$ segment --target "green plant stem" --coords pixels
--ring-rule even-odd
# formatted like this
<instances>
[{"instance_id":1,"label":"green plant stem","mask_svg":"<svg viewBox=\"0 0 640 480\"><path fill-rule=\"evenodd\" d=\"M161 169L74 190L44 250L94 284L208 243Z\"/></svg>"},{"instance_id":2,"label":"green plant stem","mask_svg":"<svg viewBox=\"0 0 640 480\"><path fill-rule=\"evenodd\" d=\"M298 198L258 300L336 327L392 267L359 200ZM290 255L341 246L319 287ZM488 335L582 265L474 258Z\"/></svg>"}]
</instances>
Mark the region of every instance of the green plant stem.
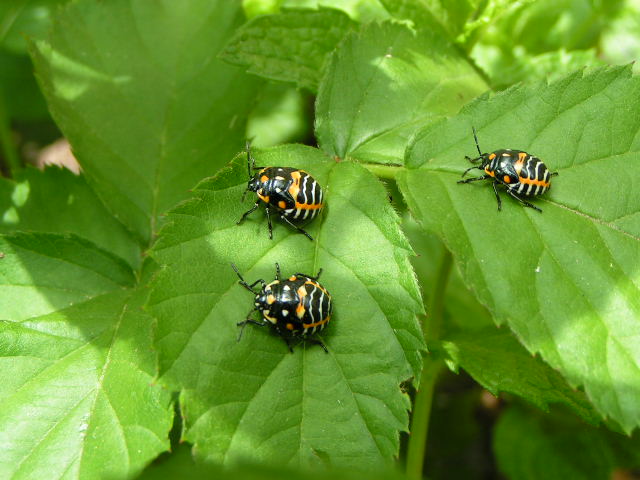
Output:
<instances>
[{"instance_id":1,"label":"green plant stem","mask_svg":"<svg viewBox=\"0 0 640 480\"><path fill-rule=\"evenodd\" d=\"M397 165L386 165L380 164L362 163L362 165L375 175L380 178L395 180L396 175L401 171L404 167Z\"/></svg>"},{"instance_id":2,"label":"green plant stem","mask_svg":"<svg viewBox=\"0 0 640 480\"><path fill-rule=\"evenodd\" d=\"M410 438L408 444L406 464L407 477L411 480L420 480L422 476L432 403L435 384L439 373L444 365L442 361L427 355L423 361L423 368L421 381L416 394L410 430ZM424 329L426 341L439 339L442 327L444 304L444 296L448 281L452 263L451 253L445 249L441 258L435 283L429 296L430 306L427 310L427 318Z\"/></svg>"},{"instance_id":3,"label":"green plant stem","mask_svg":"<svg viewBox=\"0 0 640 480\"><path fill-rule=\"evenodd\" d=\"M0 147L6 162L13 177L21 168L19 157L12 134L9 123L9 118L5 103L4 91L0 90Z\"/></svg>"}]
</instances>

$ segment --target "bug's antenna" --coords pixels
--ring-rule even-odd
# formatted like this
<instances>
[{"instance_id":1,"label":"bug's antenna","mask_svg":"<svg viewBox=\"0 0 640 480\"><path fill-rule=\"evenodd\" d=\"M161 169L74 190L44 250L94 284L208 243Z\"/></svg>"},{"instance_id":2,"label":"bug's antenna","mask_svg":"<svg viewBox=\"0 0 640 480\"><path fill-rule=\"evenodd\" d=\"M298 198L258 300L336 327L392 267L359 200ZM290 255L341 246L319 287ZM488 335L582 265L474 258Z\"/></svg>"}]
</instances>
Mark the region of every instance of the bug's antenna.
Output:
<instances>
[{"instance_id":1,"label":"bug's antenna","mask_svg":"<svg viewBox=\"0 0 640 480\"><path fill-rule=\"evenodd\" d=\"M246 142L245 147L246 145L247 158L248 178L251 179L252 177L252 167L255 163L255 159L252 157L250 152L251 140L246 140ZM253 165L252 163L253 160Z\"/></svg>"},{"instance_id":2,"label":"bug's antenna","mask_svg":"<svg viewBox=\"0 0 640 480\"><path fill-rule=\"evenodd\" d=\"M479 146L476 130L474 126L472 126L473 135L474 135L475 142L479 155L482 156L482 153Z\"/></svg>"},{"instance_id":3,"label":"bug's antenna","mask_svg":"<svg viewBox=\"0 0 640 480\"><path fill-rule=\"evenodd\" d=\"M237 268L234 263L230 263L233 269L239 278L240 279L239 283L248 290L255 294L256 293L251 287L244 279Z\"/></svg>"}]
</instances>

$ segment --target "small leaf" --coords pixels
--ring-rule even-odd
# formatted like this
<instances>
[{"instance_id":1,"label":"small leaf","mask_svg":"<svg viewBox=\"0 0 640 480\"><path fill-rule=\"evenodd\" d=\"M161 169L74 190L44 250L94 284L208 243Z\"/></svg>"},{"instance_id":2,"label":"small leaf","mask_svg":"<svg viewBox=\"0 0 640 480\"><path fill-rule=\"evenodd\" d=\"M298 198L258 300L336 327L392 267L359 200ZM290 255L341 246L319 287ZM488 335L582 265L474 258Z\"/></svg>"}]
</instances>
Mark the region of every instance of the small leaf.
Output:
<instances>
[{"instance_id":1,"label":"small leaf","mask_svg":"<svg viewBox=\"0 0 640 480\"><path fill-rule=\"evenodd\" d=\"M242 19L240 2L197 0L188 2L115 0L107 2L86 0L68 3L58 14L48 41L35 42L31 50L38 77L56 122L70 142L89 182L110 210L144 242L148 242L158 227L159 215L187 196L187 190L200 178L215 173L244 143L246 117L254 99L259 82L216 58L216 54Z\"/></svg>"},{"instance_id":2,"label":"small leaf","mask_svg":"<svg viewBox=\"0 0 640 480\"><path fill-rule=\"evenodd\" d=\"M414 32L401 24L384 23L364 26L360 32L349 34L332 56L323 78L317 100L316 134L320 145L328 154L344 158L348 156L371 162L386 163L402 163L405 146L416 129L439 116L454 113L467 101L487 89L484 82L463 56L445 39L430 31Z\"/></svg>"},{"instance_id":3,"label":"small leaf","mask_svg":"<svg viewBox=\"0 0 640 480\"><path fill-rule=\"evenodd\" d=\"M581 385L601 415L615 419L627 432L640 424L640 350L635 339L640 337L640 299L636 265L640 264L640 190L634 187L635 179L640 178L638 132L640 125L636 112L640 105L640 79L631 76L628 68L597 69L583 76L579 72L551 85L540 84L511 89L492 98L482 98L470 104L459 116L425 128L408 150L409 170L398 175L399 184L412 212L429 229L437 233L453 253L467 283L499 323L508 323L531 353L540 352L547 363L561 372L573 387ZM549 193L532 200L544 210L543 214L521 206L503 193L503 212L496 211L496 200L488 182L457 186L456 182L468 165L463 156L475 154L471 126L476 126L482 151L510 148L526 150L544 160L551 171L560 171Z\"/></svg>"},{"instance_id":4,"label":"small leaf","mask_svg":"<svg viewBox=\"0 0 640 480\"><path fill-rule=\"evenodd\" d=\"M570 407L583 418L592 423L598 423L599 418L582 392L572 390L561 375L552 369L539 358L534 358L517 341L509 331L497 331L494 327L481 330L452 333L445 336L442 346L453 361L464 369L479 383L496 396L501 392L506 392L521 396L547 412L551 403L561 403Z\"/></svg>"},{"instance_id":5,"label":"small leaf","mask_svg":"<svg viewBox=\"0 0 640 480\"><path fill-rule=\"evenodd\" d=\"M629 439L619 434L602 429L593 428L577 422L566 416L543 417L517 406L510 406L500 417L496 426L493 443L499 469L509 478L528 480L543 478L598 480L607 480L618 477L614 474L614 469L627 468L636 468L640 463L639 447L640 443L638 438Z\"/></svg>"},{"instance_id":6,"label":"small leaf","mask_svg":"<svg viewBox=\"0 0 640 480\"><path fill-rule=\"evenodd\" d=\"M338 10L323 9L318 11L311 10L287 11L279 14L263 16L253 18L240 28L221 53L221 58L231 63L247 67L247 72L271 79L294 83L315 93L317 89L325 59L349 30L355 25L346 14Z\"/></svg>"},{"instance_id":7,"label":"small leaf","mask_svg":"<svg viewBox=\"0 0 640 480\"><path fill-rule=\"evenodd\" d=\"M241 156L215 178L202 182L194 192L196 198L174 209L151 254L165 266L154 287L149 306L158 320L157 340L162 380L173 388L182 388L182 408L186 424L185 439L194 443L198 456L227 464L246 458L261 462L312 466L326 461L335 466L388 464L398 451L398 431L407 429L408 398L399 390L399 382L420 374L423 339L415 316L423 310L408 258L411 251L382 185L366 170L353 162L333 162L317 149L293 145L254 152L257 165L295 166L310 172L325 189L326 211L305 228L316 239L312 242L276 220L273 240L269 240L263 212L256 212L239 227L235 224L250 203L239 201L246 186L246 159ZM274 262L279 262L285 277L295 272L314 274L322 267L321 282L333 296L334 312L331 323L320 335L330 353L310 343L295 346L291 355L282 339L264 329L246 327L241 343L237 343L237 322L242 321L253 306L253 296L240 286L229 263L234 262L248 281L274 279Z\"/></svg>"},{"instance_id":8,"label":"small leaf","mask_svg":"<svg viewBox=\"0 0 640 480\"><path fill-rule=\"evenodd\" d=\"M0 237L0 312L0 370L4 373L0 385L0 399L4 407L0 415L0 477L5 478L81 478L128 477L140 471L145 464L169 446L167 437L172 418L169 393L151 385L155 372L155 356L151 348L151 317L141 310L147 292L130 288L134 280L132 272L123 262L78 237L47 234L20 234Z\"/></svg>"},{"instance_id":9,"label":"small leaf","mask_svg":"<svg viewBox=\"0 0 640 480\"><path fill-rule=\"evenodd\" d=\"M75 175L68 170L54 167L50 167L43 171L32 168L25 168L15 180L0 179L0 233L10 233L16 231L34 231L54 233L75 233L114 253L127 260L132 267L140 266L140 247L120 223L113 218L86 183L84 177Z\"/></svg>"}]
</instances>

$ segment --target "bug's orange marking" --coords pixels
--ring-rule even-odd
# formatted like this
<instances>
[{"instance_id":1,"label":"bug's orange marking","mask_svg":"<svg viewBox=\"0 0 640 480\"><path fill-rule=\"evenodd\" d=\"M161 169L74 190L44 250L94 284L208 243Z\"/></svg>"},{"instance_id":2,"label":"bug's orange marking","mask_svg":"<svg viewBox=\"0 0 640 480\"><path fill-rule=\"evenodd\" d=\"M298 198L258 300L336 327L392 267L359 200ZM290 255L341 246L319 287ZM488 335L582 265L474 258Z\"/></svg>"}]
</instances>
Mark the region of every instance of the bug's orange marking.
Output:
<instances>
[{"instance_id":1,"label":"bug's orange marking","mask_svg":"<svg viewBox=\"0 0 640 480\"><path fill-rule=\"evenodd\" d=\"M302 319L305 313L305 308L301 301L296 308L296 314L298 317L298 318Z\"/></svg>"},{"instance_id":2,"label":"bug's orange marking","mask_svg":"<svg viewBox=\"0 0 640 480\"><path fill-rule=\"evenodd\" d=\"M266 196L260 193L258 193L258 197L263 201L266 203L269 203L270 199L270 197L268 195Z\"/></svg>"},{"instance_id":3,"label":"bug's orange marking","mask_svg":"<svg viewBox=\"0 0 640 480\"><path fill-rule=\"evenodd\" d=\"M276 300L274 295L268 295L267 298L267 302L269 305L273 304Z\"/></svg>"},{"instance_id":4,"label":"bug's orange marking","mask_svg":"<svg viewBox=\"0 0 640 480\"><path fill-rule=\"evenodd\" d=\"M290 281L294 281L298 278L294 275L290 277L289 280Z\"/></svg>"},{"instance_id":5,"label":"bug's orange marking","mask_svg":"<svg viewBox=\"0 0 640 480\"><path fill-rule=\"evenodd\" d=\"M496 155L495 153L491 153L488 158L491 160L495 159Z\"/></svg>"},{"instance_id":6,"label":"bug's orange marking","mask_svg":"<svg viewBox=\"0 0 640 480\"><path fill-rule=\"evenodd\" d=\"M526 178L524 177L519 177L520 182L529 185L533 185L545 187L549 187L550 183L542 180Z\"/></svg>"},{"instance_id":7,"label":"bug's orange marking","mask_svg":"<svg viewBox=\"0 0 640 480\"><path fill-rule=\"evenodd\" d=\"M309 324L304 324L303 326L305 329L310 328L316 327L317 326L322 325L329 322L331 317L329 316L326 317L326 318L318 322L313 323Z\"/></svg>"},{"instance_id":8,"label":"bug's orange marking","mask_svg":"<svg viewBox=\"0 0 640 480\"><path fill-rule=\"evenodd\" d=\"M269 177L265 175L263 175L260 177L260 181L263 183L266 183L269 179Z\"/></svg>"},{"instance_id":9,"label":"bug's orange marking","mask_svg":"<svg viewBox=\"0 0 640 480\"><path fill-rule=\"evenodd\" d=\"M524 162L524 161L528 155L528 154L524 152L520 152L518 155L518 161Z\"/></svg>"},{"instance_id":10,"label":"bug's orange marking","mask_svg":"<svg viewBox=\"0 0 640 480\"><path fill-rule=\"evenodd\" d=\"M524 159L520 158L519 160L514 163L514 167L517 174L519 175L524 165ZM518 155L521 156L522 154Z\"/></svg>"},{"instance_id":11,"label":"bug's orange marking","mask_svg":"<svg viewBox=\"0 0 640 480\"><path fill-rule=\"evenodd\" d=\"M508 184L511 182L510 176L506 175L503 177L503 181Z\"/></svg>"},{"instance_id":12,"label":"bug's orange marking","mask_svg":"<svg viewBox=\"0 0 640 480\"><path fill-rule=\"evenodd\" d=\"M486 173L491 176L494 177L495 175L493 171L489 170L489 167L488 166L484 168L485 173Z\"/></svg>"},{"instance_id":13,"label":"bug's orange marking","mask_svg":"<svg viewBox=\"0 0 640 480\"><path fill-rule=\"evenodd\" d=\"M278 202L278 207L282 209L285 209L286 207L286 202L281 200L281 201Z\"/></svg>"},{"instance_id":14,"label":"bug's orange marking","mask_svg":"<svg viewBox=\"0 0 640 480\"><path fill-rule=\"evenodd\" d=\"M300 171L294 171L290 174L293 180L292 184L289 186L288 191L294 199L296 199L299 193L300 189L300 183L301 175Z\"/></svg>"},{"instance_id":15,"label":"bug's orange marking","mask_svg":"<svg viewBox=\"0 0 640 480\"><path fill-rule=\"evenodd\" d=\"M294 330L294 325L291 323L287 323L286 326L287 329L291 331Z\"/></svg>"},{"instance_id":16,"label":"bug's orange marking","mask_svg":"<svg viewBox=\"0 0 640 480\"><path fill-rule=\"evenodd\" d=\"M322 203L316 204L304 204L297 202L296 201L295 206L296 208L304 210L313 210L320 209L324 206L323 205Z\"/></svg>"}]
</instances>

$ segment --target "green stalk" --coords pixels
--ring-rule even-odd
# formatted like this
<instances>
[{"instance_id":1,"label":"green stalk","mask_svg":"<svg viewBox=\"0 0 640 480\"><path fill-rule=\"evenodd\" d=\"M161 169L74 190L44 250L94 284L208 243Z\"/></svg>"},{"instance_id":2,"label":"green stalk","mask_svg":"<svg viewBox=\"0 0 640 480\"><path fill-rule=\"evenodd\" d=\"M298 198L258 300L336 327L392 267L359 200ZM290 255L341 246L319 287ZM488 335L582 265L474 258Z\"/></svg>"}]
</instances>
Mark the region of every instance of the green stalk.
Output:
<instances>
[{"instance_id":1,"label":"green stalk","mask_svg":"<svg viewBox=\"0 0 640 480\"><path fill-rule=\"evenodd\" d=\"M10 127L8 114L5 103L4 93L0 88L0 147L7 164L13 178L16 174L21 168L20 159L15 144Z\"/></svg>"},{"instance_id":2,"label":"green stalk","mask_svg":"<svg viewBox=\"0 0 640 480\"><path fill-rule=\"evenodd\" d=\"M439 373L444 365L442 361L433 359L430 355L426 355L423 361L423 368L421 381L415 399L407 452L406 467L407 477L411 480L418 480L422 478L431 409L435 384ZM425 338L429 340L437 340L440 336L442 327L444 306L444 298L452 263L451 253L445 249L441 259L435 283L428 298L431 306L427 310L427 318L424 326Z\"/></svg>"},{"instance_id":3,"label":"green stalk","mask_svg":"<svg viewBox=\"0 0 640 480\"><path fill-rule=\"evenodd\" d=\"M361 163L362 167L363 166L375 175L380 178L391 180L395 180L396 175L403 170L403 167L398 165L389 165L366 163Z\"/></svg>"}]
</instances>

